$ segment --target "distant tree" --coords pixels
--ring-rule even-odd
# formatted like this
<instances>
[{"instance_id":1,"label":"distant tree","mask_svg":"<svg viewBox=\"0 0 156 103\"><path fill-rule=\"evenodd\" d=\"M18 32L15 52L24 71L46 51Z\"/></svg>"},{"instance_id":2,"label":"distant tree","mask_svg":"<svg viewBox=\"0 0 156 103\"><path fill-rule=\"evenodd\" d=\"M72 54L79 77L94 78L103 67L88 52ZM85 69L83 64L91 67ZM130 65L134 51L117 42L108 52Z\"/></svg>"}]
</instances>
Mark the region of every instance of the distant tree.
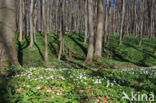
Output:
<instances>
[{"instance_id":1,"label":"distant tree","mask_svg":"<svg viewBox=\"0 0 156 103\"><path fill-rule=\"evenodd\" d=\"M140 14L141 12L140 16L141 14L140 20L141 30L140 28L141 31L139 37L139 46L143 45L142 44L142 40L144 29L144 15L145 17L144 13L145 7L144 8L145 5L143 0L141 3L140 1L140 7L141 9Z\"/></svg>"},{"instance_id":2,"label":"distant tree","mask_svg":"<svg viewBox=\"0 0 156 103\"><path fill-rule=\"evenodd\" d=\"M29 24L30 24L29 18L30 16L29 17L29 12L30 10L28 5L30 5L28 1L29 0L24 0L24 24L23 22L24 26L25 36L28 37L29 36L29 32L30 28L29 30L30 26Z\"/></svg>"},{"instance_id":3,"label":"distant tree","mask_svg":"<svg viewBox=\"0 0 156 103\"><path fill-rule=\"evenodd\" d=\"M87 63L91 63L93 58L94 46L94 31L93 18L93 0L89 0L88 2L89 12L88 11L89 15L89 43L87 57L85 61Z\"/></svg>"},{"instance_id":4,"label":"distant tree","mask_svg":"<svg viewBox=\"0 0 156 103\"><path fill-rule=\"evenodd\" d=\"M31 0L30 7L30 12L29 17L30 15L30 21L29 19L30 23L30 49L33 49L34 41L33 27L33 10L34 4L34 0Z\"/></svg>"},{"instance_id":5,"label":"distant tree","mask_svg":"<svg viewBox=\"0 0 156 103\"><path fill-rule=\"evenodd\" d=\"M125 15L126 11L125 13L126 9L125 11L126 7L126 0L121 0L122 2L122 17L120 31L120 38L119 42L120 46L122 43L124 32L124 27L125 19Z\"/></svg>"},{"instance_id":6,"label":"distant tree","mask_svg":"<svg viewBox=\"0 0 156 103\"><path fill-rule=\"evenodd\" d=\"M103 20L104 16L104 13L103 15L104 11L103 4L103 0L98 0L98 4L97 15L97 32L96 36L95 51L95 57L101 58L102 56L102 40L103 30L103 26L104 18Z\"/></svg>"},{"instance_id":7,"label":"distant tree","mask_svg":"<svg viewBox=\"0 0 156 103\"><path fill-rule=\"evenodd\" d=\"M0 66L4 66L6 63L6 65L10 64L15 65L19 65L17 57L16 48L16 32L15 34L16 30L16 1L14 0L0 0L0 51L3 51L3 55L1 57L1 61L2 65Z\"/></svg>"},{"instance_id":8,"label":"distant tree","mask_svg":"<svg viewBox=\"0 0 156 103\"><path fill-rule=\"evenodd\" d=\"M86 44L87 43L88 31L88 0L85 0L85 34L84 43Z\"/></svg>"},{"instance_id":9,"label":"distant tree","mask_svg":"<svg viewBox=\"0 0 156 103\"><path fill-rule=\"evenodd\" d=\"M36 31L37 21L38 7L38 0L35 0L34 5L34 11L33 15L34 13L33 18L33 34L34 42L36 42Z\"/></svg>"},{"instance_id":10,"label":"distant tree","mask_svg":"<svg viewBox=\"0 0 156 103\"><path fill-rule=\"evenodd\" d=\"M64 9L63 4L66 2L64 0L60 0L60 43L58 57L58 61L60 61L63 50L64 40L64 22L63 13Z\"/></svg>"},{"instance_id":11,"label":"distant tree","mask_svg":"<svg viewBox=\"0 0 156 103\"><path fill-rule=\"evenodd\" d=\"M105 22L104 35L104 44L102 45L105 45L107 41L108 34L108 30L109 22L108 23L109 19L109 8L110 0L106 0L106 11Z\"/></svg>"},{"instance_id":12,"label":"distant tree","mask_svg":"<svg viewBox=\"0 0 156 103\"><path fill-rule=\"evenodd\" d=\"M19 26L20 24L20 30L19 41L22 41L23 36L22 38L23 34L23 0L20 0L20 17L19 24L20 22Z\"/></svg>"},{"instance_id":13,"label":"distant tree","mask_svg":"<svg viewBox=\"0 0 156 103\"><path fill-rule=\"evenodd\" d=\"M43 26L44 30L43 28L44 32L44 37L45 41L44 39L45 43L45 57L44 58L45 62L48 62L48 47L47 34L47 30L46 32L47 28L46 18L45 11L45 0L42 0L42 17L43 21L42 19L43 23Z\"/></svg>"}]
</instances>

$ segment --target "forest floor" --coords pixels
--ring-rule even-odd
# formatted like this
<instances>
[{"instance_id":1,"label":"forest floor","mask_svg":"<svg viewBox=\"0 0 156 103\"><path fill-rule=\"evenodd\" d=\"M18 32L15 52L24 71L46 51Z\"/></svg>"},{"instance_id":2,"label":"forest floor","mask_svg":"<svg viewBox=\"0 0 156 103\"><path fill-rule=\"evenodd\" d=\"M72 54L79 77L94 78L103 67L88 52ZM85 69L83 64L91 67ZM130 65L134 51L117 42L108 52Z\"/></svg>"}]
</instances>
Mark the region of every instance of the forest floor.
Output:
<instances>
[{"instance_id":1,"label":"forest floor","mask_svg":"<svg viewBox=\"0 0 156 103\"><path fill-rule=\"evenodd\" d=\"M108 69L95 71L89 70L79 69L59 68L61 69L55 68L40 68L42 67L34 68L25 68L11 67L9 68L5 68L3 72L7 73L11 71L15 74L4 76L0 76L0 103L133 103L138 101L141 103L147 103L156 102L156 89L155 91L156 85L156 68L150 68L128 69L122 69L116 70L118 69L112 70ZM129 98L122 98L127 95ZM133 94L135 96L133 99Z\"/></svg>"},{"instance_id":2,"label":"forest floor","mask_svg":"<svg viewBox=\"0 0 156 103\"><path fill-rule=\"evenodd\" d=\"M65 35L65 46L64 53L62 57L60 62L57 61L57 56L59 49L59 37L53 33L49 33L48 36L49 59L49 62L45 64L44 61L44 40L40 33L39 32L37 33L36 42L33 50L30 50L28 46L29 46L29 40L23 40L23 42L17 42L17 48L19 61L23 66L30 67L65 67L70 68L72 67L76 69L86 69L90 68L105 69L129 68L140 67L145 67L156 66L156 55L154 54L154 50L156 42L156 39L151 40L151 41L147 38L143 38L142 41L142 47L138 46L138 40L136 37L130 36L125 36L123 43L123 45L118 45L119 36L118 35L114 36L110 36L109 40L109 44L106 44L104 50L103 55L102 53L103 57L101 60L95 59L93 60L92 64L86 64L84 63L87 53L87 51L88 45L83 43L84 39L84 34L69 33Z\"/></svg>"},{"instance_id":3,"label":"forest floor","mask_svg":"<svg viewBox=\"0 0 156 103\"><path fill-rule=\"evenodd\" d=\"M85 64L84 61L86 57L87 49L87 44L83 44L83 34L66 34L65 39L65 52L62 57L60 62L57 61L57 55L59 43L58 37L56 35L48 33L49 58L49 62L45 64L43 59L44 57L44 40L40 33L37 33L36 43L33 50L30 50L29 45L29 40L23 40L23 42L17 42L18 59L23 67L13 67L4 68L0 77L0 103L65 103L129 103L134 102L141 101L141 103L146 103L152 101L156 101L156 68L153 66L156 66L156 57L154 54L154 47L156 43L156 40L151 40L151 41L147 38L143 38L142 46L139 48L136 37L130 36L126 36L121 46L118 45L118 36L111 36L109 41L110 43L105 46L105 50L103 54L103 58L99 60L94 59L92 64ZM130 99L122 99L126 94ZM133 93L136 96L133 99Z\"/></svg>"}]
</instances>

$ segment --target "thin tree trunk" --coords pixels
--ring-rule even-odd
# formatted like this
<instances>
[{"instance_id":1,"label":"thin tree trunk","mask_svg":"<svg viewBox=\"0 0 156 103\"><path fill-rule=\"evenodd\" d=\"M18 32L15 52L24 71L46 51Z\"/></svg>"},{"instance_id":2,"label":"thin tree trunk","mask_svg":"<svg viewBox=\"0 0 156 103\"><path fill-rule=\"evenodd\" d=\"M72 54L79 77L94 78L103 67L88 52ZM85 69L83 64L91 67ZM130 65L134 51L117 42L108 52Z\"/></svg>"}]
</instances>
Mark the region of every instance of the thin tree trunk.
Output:
<instances>
[{"instance_id":1,"label":"thin tree trunk","mask_svg":"<svg viewBox=\"0 0 156 103\"><path fill-rule=\"evenodd\" d=\"M108 26L109 14L109 4L110 0L107 0L106 7L106 15L105 26L105 30L104 34L105 32L104 39L104 45L105 45L107 41L108 31Z\"/></svg>"},{"instance_id":2,"label":"thin tree trunk","mask_svg":"<svg viewBox=\"0 0 156 103\"><path fill-rule=\"evenodd\" d=\"M94 46L94 31L93 18L93 0L89 0L88 4L90 5L88 5L89 9L89 13L88 11L89 15L89 35L90 33L89 41L89 45L88 50L87 57L85 61L87 63L91 63L93 58Z\"/></svg>"},{"instance_id":3,"label":"thin tree trunk","mask_svg":"<svg viewBox=\"0 0 156 103\"><path fill-rule=\"evenodd\" d=\"M143 19L141 22L141 32L139 36L139 46L143 45L142 44L142 40L143 32Z\"/></svg>"},{"instance_id":4,"label":"thin tree trunk","mask_svg":"<svg viewBox=\"0 0 156 103\"><path fill-rule=\"evenodd\" d=\"M33 29L33 4L34 0L31 0L30 9L30 49L33 49L34 42Z\"/></svg>"},{"instance_id":5,"label":"thin tree trunk","mask_svg":"<svg viewBox=\"0 0 156 103\"><path fill-rule=\"evenodd\" d=\"M20 22L19 26L20 24L20 30L19 41L23 41L22 40L23 33L22 35L23 31L23 0L20 0L20 19L19 24Z\"/></svg>"},{"instance_id":6,"label":"thin tree trunk","mask_svg":"<svg viewBox=\"0 0 156 103\"><path fill-rule=\"evenodd\" d=\"M63 50L64 38L64 27L63 14L63 2L65 1L61 0L60 3L60 20L61 18L60 23L61 23L60 26L60 44L59 48L58 61L60 61Z\"/></svg>"},{"instance_id":7,"label":"thin tree trunk","mask_svg":"<svg viewBox=\"0 0 156 103\"><path fill-rule=\"evenodd\" d=\"M44 33L44 37L45 41L44 39L45 43L45 54L44 58L45 62L48 62L48 47L47 34L47 30L46 32L47 28L46 20L45 11L45 0L42 0L42 13L43 23Z\"/></svg>"},{"instance_id":8,"label":"thin tree trunk","mask_svg":"<svg viewBox=\"0 0 156 103\"><path fill-rule=\"evenodd\" d=\"M101 58L102 56L102 40L103 28L103 24L104 20L103 17L104 19L104 14L102 13L104 13L103 9L104 11L103 4L103 0L98 0L98 8L97 12L98 10L97 15L97 32L96 36L95 51L95 57Z\"/></svg>"},{"instance_id":9,"label":"thin tree trunk","mask_svg":"<svg viewBox=\"0 0 156 103\"><path fill-rule=\"evenodd\" d=\"M85 34L84 43L86 44L87 43L88 31L88 0L85 0Z\"/></svg>"},{"instance_id":10,"label":"thin tree trunk","mask_svg":"<svg viewBox=\"0 0 156 103\"><path fill-rule=\"evenodd\" d=\"M153 13L154 9L153 4L154 4L154 0L152 0L151 7L151 15L150 28L150 41L153 37L153 30L154 32L153 27L154 29L153 22L154 22L153 17L154 19Z\"/></svg>"},{"instance_id":11,"label":"thin tree trunk","mask_svg":"<svg viewBox=\"0 0 156 103\"><path fill-rule=\"evenodd\" d=\"M34 12L34 19L33 26L34 24L33 29L33 34L34 42L36 42L36 31L37 19L38 9L37 5L37 1L35 1L34 9L35 7Z\"/></svg>"},{"instance_id":12,"label":"thin tree trunk","mask_svg":"<svg viewBox=\"0 0 156 103\"><path fill-rule=\"evenodd\" d=\"M56 13L55 11L56 17L56 21L55 23L56 27L55 25L56 29L56 35L58 35L58 3L56 1Z\"/></svg>"},{"instance_id":13,"label":"thin tree trunk","mask_svg":"<svg viewBox=\"0 0 156 103\"><path fill-rule=\"evenodd\" d=\"M119 44L122 45L122 43L124 32L124 27L125 17L125 13L126 9L125 11L126 7L125 8L126 4L126 0L122 0L122 17L121 24L120 33L120 37Z\"/></svg>"},{"instance_id":14,"label":"thin tree trunk","mask_svg":"<svg viewBox=\"0 0 156 103\"><path fill-rule=\"evenodd\" d=\"M143 45L142 44L142 39L144 28L144 1L142 1L141 4L141 10L142 8L141 15L141 30L140 28L141 32L139 36L139 46Z\"/></svg>"}]
</instances>

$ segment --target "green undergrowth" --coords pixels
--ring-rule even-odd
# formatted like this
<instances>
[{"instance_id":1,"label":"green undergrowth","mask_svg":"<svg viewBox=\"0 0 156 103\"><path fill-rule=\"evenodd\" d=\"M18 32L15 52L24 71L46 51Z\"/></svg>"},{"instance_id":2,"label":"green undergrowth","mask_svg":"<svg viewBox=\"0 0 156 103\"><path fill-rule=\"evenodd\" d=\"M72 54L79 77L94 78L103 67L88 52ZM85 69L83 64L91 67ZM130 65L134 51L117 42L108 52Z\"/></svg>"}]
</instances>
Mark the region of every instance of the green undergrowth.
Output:
<instances>
[{"instance_id":1,"label":"green undergrowth","mask_svg":"<svg viewBox=\"0 0 156 103\"><path fill-rule=\"evenodd\" d=\"M79 70L75 69L68 69L64 68L60 69L56 68L20 68L13 67L15 68L5 68L3 72L15 71L19 71L14 74L6 77L0 75L0 103L98 103L96 102L103 103L131 103L138 102L145 103L154 102L156 98L156 69L133 69L111 70L102 70L96 71L80 69ZM122 99L126 93L129 99ZM135 101L134 99L132 94L136 95L135 96ZM147 95L142 98L143 95Z\"/></svg>"},{"instance_id":2,"label":"green undergrowth","mask_svg":"<svg viewBox=\"0 0 156 103\"><path fill-rule=\"evenodd\" d=\"M125 35L124 40L122 45L119 45L119 36L117 35L113 36L115 35L110 36L110 38L109 43L104 45L103 58L99 61L95 59L94 60L92 64L88 65L84 64L85 58L86 58L88 45L83 43L84 39L84 34L68 33L65 34L65 41L64 39L65 45L65 53L62 55L61 60L63 61L59 62L57 60L57 56L59 49L59 45L60 41L59 39L59 35L54 34L56 32L48 33L48 46L49 58L49 62L45 64L44 61L44 36L41 36L41 32L37 32L36 35L36 43L34 44L34 48L31 50L29 47L29 38L25 39L21 42L17 41L17 46L18 56L20 63L24 66L34 66L41 67L39 66L46 67L55 66L60 67L58 66L66 67L64 66L71 67L71 64L76 65L75 69L76 68L83 68L81 67L88 68L96 68L104 66L108 67L133 66L140 66L144 67L155 66L156 64L156 55L154 55L154 48L156 43L156 39L149 40L148 38L143 38L142 41L142 47L138 46L138 40L136 37L132 36L126 36Z\"/></svg>"}]
</instances>

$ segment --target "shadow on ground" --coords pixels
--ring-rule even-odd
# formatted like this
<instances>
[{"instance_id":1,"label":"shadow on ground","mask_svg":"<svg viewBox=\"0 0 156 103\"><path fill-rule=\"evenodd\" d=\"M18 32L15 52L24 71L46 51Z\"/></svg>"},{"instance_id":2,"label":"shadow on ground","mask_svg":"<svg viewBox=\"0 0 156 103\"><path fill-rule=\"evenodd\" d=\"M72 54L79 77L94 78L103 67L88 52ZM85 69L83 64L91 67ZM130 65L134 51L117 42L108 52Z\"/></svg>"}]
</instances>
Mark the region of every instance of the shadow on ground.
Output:
<instances>
[{"instance_id":1,"label":"shadow on ground","mask_svg":"<svg viewBox=\"0 0 156 103\"><path fill-rule=\"evenodd\" d=\"M0 103L10 103L8 96L9 95L7 87L8 85L9 80L6 79L6 75L4 75L0 74Z\"/></svg>"}]
</instances>

